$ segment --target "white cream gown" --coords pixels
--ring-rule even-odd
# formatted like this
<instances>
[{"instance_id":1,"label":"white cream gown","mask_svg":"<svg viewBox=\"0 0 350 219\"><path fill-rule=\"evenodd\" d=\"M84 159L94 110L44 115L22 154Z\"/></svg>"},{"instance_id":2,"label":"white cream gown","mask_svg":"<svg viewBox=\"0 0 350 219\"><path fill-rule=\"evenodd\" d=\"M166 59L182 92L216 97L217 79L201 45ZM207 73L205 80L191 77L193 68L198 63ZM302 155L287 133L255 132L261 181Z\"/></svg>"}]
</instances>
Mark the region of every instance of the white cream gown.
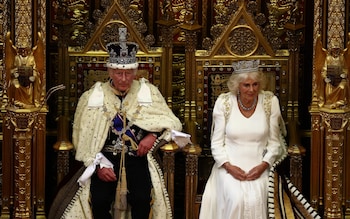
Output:
<instances>
[{"instance_id":1,"label":"white cream gown","mask_svg":"<svg viewBox=\"0 0 350 219\"><path fill-rule=\"evenodd\" d=\"M263 105L263 94L259 94L258 102L255 112L248 118L244 117L239 110L236 96L230 93L231 114L226 122L225 117L225 104L223 98L219 97L214 106L213 117L214 126L211 143L212 154L215 161L212 171L207 183L203 196L200 214L200 219L263 219L267 218L267 206L268 168L257 180L251 181L240 181L236 179L231 175L221 166L227 161L239 167L247 172L254 167L265 161L272 165L279 151L279 136L278 119L280 115L279 105L277 97L272 97L270 123L268 125Z\"/></svg>"}]
</instances>

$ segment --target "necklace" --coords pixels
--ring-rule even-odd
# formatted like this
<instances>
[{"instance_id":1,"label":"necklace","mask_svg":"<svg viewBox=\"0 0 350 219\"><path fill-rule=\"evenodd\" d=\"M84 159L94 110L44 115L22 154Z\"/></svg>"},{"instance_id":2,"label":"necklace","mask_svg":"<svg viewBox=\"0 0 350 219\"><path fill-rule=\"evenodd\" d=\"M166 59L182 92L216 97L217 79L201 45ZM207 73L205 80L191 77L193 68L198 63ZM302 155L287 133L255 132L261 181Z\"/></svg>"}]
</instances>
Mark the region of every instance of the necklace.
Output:
<instances>
[{"instance_id":1,"label":"necklace","mask_svg":"<svg viewBox=\"0 0 350 219\"><path fill-rule=\"evenodd\" d=\"M240 95L238 95L238 102L241 108L245 111L249 111L251 110L256 106L257 102L257 97L254 98L254 100L253 104L249 107L244 106L241 100Z\"/></svg>"}]
</instances>

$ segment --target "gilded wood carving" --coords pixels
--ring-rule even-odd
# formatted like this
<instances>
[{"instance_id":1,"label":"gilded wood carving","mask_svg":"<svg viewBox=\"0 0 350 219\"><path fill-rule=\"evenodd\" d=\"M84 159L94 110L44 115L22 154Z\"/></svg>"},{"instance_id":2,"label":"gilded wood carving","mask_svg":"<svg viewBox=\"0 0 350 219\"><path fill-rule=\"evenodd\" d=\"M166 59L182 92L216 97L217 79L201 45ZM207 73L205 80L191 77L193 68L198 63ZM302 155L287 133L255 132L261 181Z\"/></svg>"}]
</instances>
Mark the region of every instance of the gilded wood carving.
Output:
<instances>
[{"instance_id":1,"label":"gilded wood carving","mask_svg":"<svg viewBox=\"0 0 350 219\"><path fill-rule=\"evenodd\" d=\"M45 74L44 64L45 64L44 48L42 36L39 32L38 35L39 39L36 46L33 49L28 47L22 48L17 48L12 42L10 33L7 33L6 38L6 45L5 49L6 55L5 59L6 73L5 87L8 95L8 105L17 108L37 108L42 107L45 103Z\"/></svg>"}]
</instances>

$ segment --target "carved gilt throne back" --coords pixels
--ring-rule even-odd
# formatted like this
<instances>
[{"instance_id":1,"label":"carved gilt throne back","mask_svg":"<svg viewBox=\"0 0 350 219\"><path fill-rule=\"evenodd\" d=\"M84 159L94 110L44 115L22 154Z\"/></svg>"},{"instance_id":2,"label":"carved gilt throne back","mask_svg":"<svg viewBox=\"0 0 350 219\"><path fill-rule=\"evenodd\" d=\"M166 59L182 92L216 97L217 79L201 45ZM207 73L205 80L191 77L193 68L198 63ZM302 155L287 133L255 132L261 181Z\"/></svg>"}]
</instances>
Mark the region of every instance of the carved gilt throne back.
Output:
<instances>
[{"instance_id":1,"label":"carved gilt throne back","mask_svg":"<svg viewBox=\"0 0 350 219\"><path fill-rule=\"evenodd\" d=\"M277 21L277 14L273 14L270 10L271 15L269 19L270 24L266 25L264 15L256 8L258 3L250 2L241 2L226 8L227 10L228 22L223 23L217 22L217 24L211 27L211 37L204 38L203 43L204 50L197 50L195 54L195 64L197 85L196 86L196 119L198 125L197 138L202 146L203 152L199 158L197 201L197 208L200 204L200 198L214 161L211 156L210 147L211 121L214 104L216 99L221 93L228 92L227 81L232 73L232 63L239 60L245 60L260 59L261 68L267 80L265 90L270 90L279 98L282 116L287 126L288 132L288 137L287 141L288 147L289 157L288 161L290 165L286 173L297 188L302 190L302 157L305 152L304 148L300 145L300 136L298 132L298 70L298 38L302 26L298 26L288 23L282 28L273 25L273 17L276 16L274 21ZM293 41L287 49L280 49L279 44L282 42L278 40L284 30ZM286 5L286 7L275 8L281 11L278 12L283 13L291 9L293 5ZM269 4L269 7L278 7L277 5ZM216 10L220 10L219 6Z\"/></svg>"},{"instance_id":2,"label":"carved gilt throne back","mask_svg":"<svg viewBox=\"0 0 350 219\"><path fill-rule=\"evenodd\" d=\"M200 127L203 127L197 135L202 136L200 144L203 145L203 165L207 164L208 157L210 157L210 133L212 112L216 98L222 93L228 92L227 81L233 71L232 64L235 61L242 60L259 59L262 70L267 80L265 90L270 90L279 98L282 115L285 121L288 122L288 105L290 94L289 84L291 79L290 72L290 55L288 50L280 50L274 49L274 45L268 40L268 36L262 32L263 29L254 18L251 11L247 9L245 4L241 4L236 10L229 23L225 28L213 27L212 31L213 38L206 39L207 46L207 50L198 50L195 55L196 61L197 92L198 92L196 101L197 105L197 119ZM205 183L208 172L206 171L211 167L205 166L200 169L203 175L200 174L199 180L199 184Z\"/></svg>"}]
</instances>

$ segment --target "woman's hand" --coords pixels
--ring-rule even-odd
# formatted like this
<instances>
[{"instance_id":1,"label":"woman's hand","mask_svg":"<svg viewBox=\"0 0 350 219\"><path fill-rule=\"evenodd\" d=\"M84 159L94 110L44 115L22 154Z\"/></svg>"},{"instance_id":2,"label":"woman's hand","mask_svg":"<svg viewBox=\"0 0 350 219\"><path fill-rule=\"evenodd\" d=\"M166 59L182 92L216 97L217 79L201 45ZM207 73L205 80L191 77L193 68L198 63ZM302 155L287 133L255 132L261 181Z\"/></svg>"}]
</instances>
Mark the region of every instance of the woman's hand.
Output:
<instances>
[{"instance_id":1,"label":"woman's hand","mask_svg":"<svg viewBox=\"0 0 350 219\"><path fill-rule=\"evenodd\" d=\"M144 137L140 142L138 146L137 155L140 156L145 156L152 147L157 138L154 134L150 133Z\"/></svg>"},{"instance_id":2,"label":"woman's hand","mask_svg":"<svg viewBox=\"0 0 350 219\"><path fill-rule=\"evenodd\" d=\"M261 164L256 166L253 168L247 173L246 180L255 180L260 177L263 172L269 167L269 164L266 162L262 162Z\"/></svg>"},{"instance_id":3,"label":"woman's hand","mask_svg":"<svg viewBox=\"0 0 350 219\"><path fill-rule=\"evenodd\" d=\"M104 168L106 167L100 168L98 166L97 171L97 175L102 181L109 182L116 181L117 179L117 178L114 172L113 168Z\"/></svg>"},{"instance_id":4,"label":"woman's hand","mask_svg":"<svg viewBox=\"0 0 350 219\"><path fill-rule=\"evenodd\" d=\"M225 170L235 178L241 181L242 181L246 180L247 176L247 174L240 168L238 166L232 165L228 162L227 162L222 165Z\"/></svg>"}]
</instances>

